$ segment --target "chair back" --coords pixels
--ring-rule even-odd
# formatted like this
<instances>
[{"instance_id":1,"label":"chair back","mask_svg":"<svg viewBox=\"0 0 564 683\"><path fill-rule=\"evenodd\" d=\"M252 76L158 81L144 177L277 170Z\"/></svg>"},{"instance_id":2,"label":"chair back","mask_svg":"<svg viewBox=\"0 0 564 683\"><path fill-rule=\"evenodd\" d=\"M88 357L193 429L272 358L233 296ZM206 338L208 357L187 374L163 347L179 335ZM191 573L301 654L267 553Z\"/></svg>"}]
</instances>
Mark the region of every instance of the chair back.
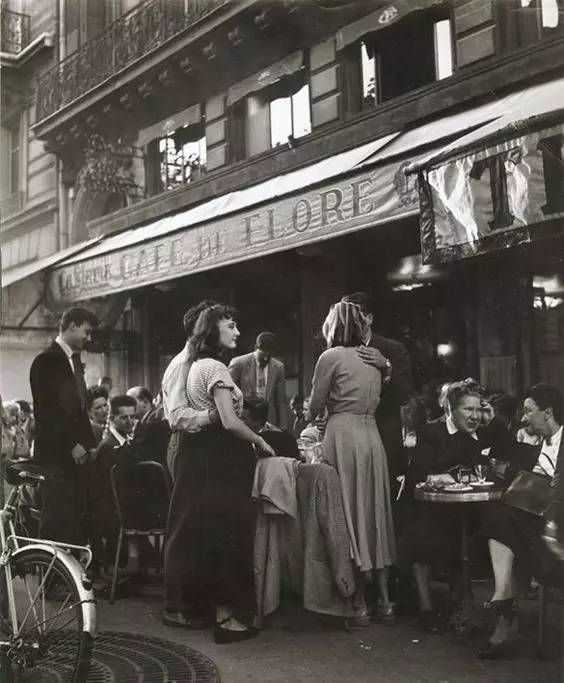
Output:
<instances>
[{"instance_id":1,"label":"chair back","mask_svg":"<svg viewBox=\"0 0 564 683\"><path fill-rule=\"evenodd\" d=\"M115 464L111 469L111 484L116 510L121 526L126 529L139 531L162 530L166 529L166 524L170 499L170 479L165 469L161 464L154 461L145 461L131 465Z\"/></svg>"}]
</instances>

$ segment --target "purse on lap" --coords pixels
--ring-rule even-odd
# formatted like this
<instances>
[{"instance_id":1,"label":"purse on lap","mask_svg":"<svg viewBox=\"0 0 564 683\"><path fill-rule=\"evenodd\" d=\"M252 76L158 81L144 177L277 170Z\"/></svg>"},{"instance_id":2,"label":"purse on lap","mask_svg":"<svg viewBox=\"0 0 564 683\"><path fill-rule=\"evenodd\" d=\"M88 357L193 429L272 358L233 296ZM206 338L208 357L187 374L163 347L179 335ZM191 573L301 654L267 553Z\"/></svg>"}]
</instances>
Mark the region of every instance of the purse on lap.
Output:
<instances>
[{"instance_id":1,"label":"purse on lap","mask_svg":"<svg viewBox=\"0 0 564 683\"><path fill-rule=\"evenodd\" d=\"M520 471L515 477L504 493L501 499L502 502L513 507L518 508L536 516L542 517L549 507L553 496L551 481L548 477L529 471Z\"/></svg>"}]
</instances>

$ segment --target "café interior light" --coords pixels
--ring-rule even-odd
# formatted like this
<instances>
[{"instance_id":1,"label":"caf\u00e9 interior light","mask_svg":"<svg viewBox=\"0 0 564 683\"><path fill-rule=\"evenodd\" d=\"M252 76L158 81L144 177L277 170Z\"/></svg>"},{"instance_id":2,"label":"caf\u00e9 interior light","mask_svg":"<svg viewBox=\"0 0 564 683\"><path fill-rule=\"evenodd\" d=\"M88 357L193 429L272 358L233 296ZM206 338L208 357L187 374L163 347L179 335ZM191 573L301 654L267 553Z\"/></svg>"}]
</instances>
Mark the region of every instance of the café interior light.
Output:
<instances>
[{"instance_id":1,"label":"caf\u00e9 interior light","mask_svg":"<svg viewBox=\"0 0 564 683\"><path fill-rule=\"evenodd\" d=\"M396 268L387 274L387 279L391 283L393 291L411 291L429 285L444 276L444 272L431 265L422 264L421 253L400 258Z\"/></svg>"},{"instance_id":2,"label":"caf\u00e9 interior light","mask_svg":"<svg viewBox=\"0 0 564 683\"><path fill-rule=\"evenodd\" d=\"M437 346L437 355L442 358L450 356L454 353L454 345L450 342L445 343L439 343Z\"/></svg>"}]
</instances>

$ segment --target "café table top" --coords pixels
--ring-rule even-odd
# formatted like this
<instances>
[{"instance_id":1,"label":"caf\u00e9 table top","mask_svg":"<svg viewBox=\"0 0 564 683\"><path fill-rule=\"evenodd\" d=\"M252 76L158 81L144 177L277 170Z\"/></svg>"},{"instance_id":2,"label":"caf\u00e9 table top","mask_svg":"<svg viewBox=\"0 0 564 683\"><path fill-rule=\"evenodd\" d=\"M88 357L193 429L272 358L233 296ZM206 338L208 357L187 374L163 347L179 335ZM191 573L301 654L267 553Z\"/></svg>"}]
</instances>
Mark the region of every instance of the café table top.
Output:
<instances>
[{"instance_id":1,"label":"caf\u00e9 table top","mask_svg":"<svg viewBox=\"0 0 564 683\"><path fill-rule=\"evenodd\" d=\"M503 490L497 487L481 490L454 492L449 492L437 490L430 490L423 487L416 487L414 494L415 499L423 502L446 503L473 503L495 501L501 498Z\"/></svg>"}]
</instances>

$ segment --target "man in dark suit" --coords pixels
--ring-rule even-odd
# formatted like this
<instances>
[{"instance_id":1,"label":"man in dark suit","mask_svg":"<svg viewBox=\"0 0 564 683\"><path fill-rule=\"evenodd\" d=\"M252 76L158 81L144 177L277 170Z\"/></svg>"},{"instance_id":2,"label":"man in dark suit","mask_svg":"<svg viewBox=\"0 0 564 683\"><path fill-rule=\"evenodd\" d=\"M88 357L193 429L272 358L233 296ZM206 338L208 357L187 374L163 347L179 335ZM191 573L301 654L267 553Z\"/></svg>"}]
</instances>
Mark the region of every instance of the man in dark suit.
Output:
<instances>
[{"instance_id":1,"label":"man in dark suit","mask_svg":"<svg viewBox=\"0 0 564 683\"><path fill-rule=\"evenodd\" d=\"M258 396L264 399L268 405L268 421L282 429L288 429L288 407L285 382L285 369L283 363L272 356L275 345L275 336L270 332L262 332L257 337L254 351L248 354L234 358L229 365L229 370L234 381L241 390L244 397Z\"/></svg>"},{"instance_id":2,"label":"man in dark suit","mask_svg":"<svg viewBox=\"0 0 564 683\"><path fill-rule=\"evenodd\" d=\"M561 571L541 538L545 529L545 517L503 503L489 505L484 509L483 532L487 538L494 575L495 584L494 593L489 604L497 619L495 629L486 645L479 653L480 657L489 659L501 656L512 637L512 625L514 614L514 567L516 559L530 573L540 579L550 578L557 572ZM563 397L559 390L547 384L537 384L528 390L523 405L523 422L528 429L542 438L541 446L528 449L529 457L521 458L521 468L529 470L545 478L557 495L556 499L561 495L559 481L564 455L563 422L564 412Z\"/></svg>"},{"instance_id":3,"label":"man in dark suit","mask_svg":"<svg viewBox=\"0 0 564 683\"><path fill-rule=\"evenodd\" d=\"M95 443L87 409L87 399L83 365L79 354L90 340L93 329L97 326L97 318L85 308L72 308L64 312L60 322L59 334L49 348L38 355L33 361L30 372L30 380L36 423L36 433L34 459L48 471L47 479L42 486L42 506L40 532L43 538L73 543L84 542L84 531L82 527L82 506L84 498L81 493L79 470L87 463Z\"/></svg>"},{"instance_id":4,"label":"man in dark suit","mask_svg":"<svg viewBox=\"0 0 564 683\"><path fill-rule=\"evenodd\" d=\"M111 471L115 464L120 465L120 473L127 477L126 470L127 466L135 463L134 451L132 447L132 435L135 422L136 402L134 398L124 395L120 395L112 398L110 402L110 418L107 432L96 450L95 473L95 492L93 504L93 526L105 541L105 549L104 556L96 559L105 566L112 564L114 557L119 524L117 513L114 503L111 481ZM124 563L128 556L124 551Z\"/></svg>"},{"instance_id":5,"label":"man in dark suit","mask_svg":"<svg viewBox=\"0 0 564 683\"><path fill-rule=\"evenodd\" d=\"M376 416L379 431L387 454L391 480L395 489L396 477L404 472L404 468L400 460L402 453L402 441L401 406L407 403L413 392L411 364L409 354L402 342L377 334L372 328L370 338L365 341L366 349L360 349L360 355L366 362L379 366L380 358L374 359L374 350L378 350L389 362L389 380L387 380L385 370L381 397ZM371 300L365 292L358 292L345 296L342 300L357 304L368 318L372 327L374 316Z\"/></svg>"},{"instance_id":6,"label":"man in dark suit","mask_svg":"<svg viewBox=\"0 0 564 683\"><path fill-rule=\"evenodd\" d=\"M129 389L127 395L134 398L137 404L136 414L137 423L134 429L132 446L135 452L136 461L155 461L165 466L170 433L170 428L165 418L162 404L154 407L152 393L145 387L137 386Z\"/></svg>"}]
</instances>

